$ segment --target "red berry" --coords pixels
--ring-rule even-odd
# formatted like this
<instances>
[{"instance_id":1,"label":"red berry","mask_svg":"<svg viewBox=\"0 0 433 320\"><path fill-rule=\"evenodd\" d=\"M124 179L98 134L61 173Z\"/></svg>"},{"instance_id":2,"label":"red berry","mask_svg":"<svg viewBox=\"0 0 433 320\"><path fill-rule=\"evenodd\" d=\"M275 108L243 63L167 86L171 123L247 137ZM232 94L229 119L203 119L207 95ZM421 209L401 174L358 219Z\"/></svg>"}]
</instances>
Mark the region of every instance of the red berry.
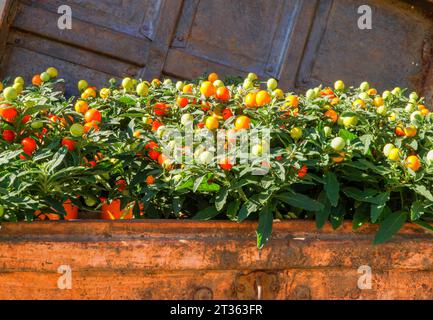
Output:
<instances>
[{"instance_id":1,"label":"red berry","mask_svg":"<svg viewBox=\"0 0 433 320\"><path fill-rule=\"evenodd\" d=\"M11 130L4 130L2 135L4 140L7 141L11 142L11 141L15 140L16 136L15 132Z\"/></svg>"},{"instance_id":2,"label":"red berry","mask_svg":"<svg viewBox=\"0 0 433 320\"><path fill-rule=\"evenodd\" d=\"M153 121L152 126L152 130L153 132L157 131L159 127L163 125L161 122L157 121Z\"/></svg>"},{"instance_id":3,"label":"red berry","mask_svg":"<svg viewBox=\"0 0 433 320\"><path fill-rule=\"evenodd\" d=\"M116 183L117 188L119 192L122 192L126 190L126 181L122 179L120 181L119 179Z\"/></svg>"},{"instance_id":4,"label":"red berry","mask_svg":"<svg viewBox=\"0 0 433 320\"><path fill-rule=\"evenodd\" d=\"M157 151L153 150L150 150L148 153L148 154L151 159L156 161L160 155L161 153Z\"/></svg>"},{"instance_id":5,"label":"red berry","mask_svg":"<svg viewBox=\"0 0 433 320\"><path fill-rule=\"evenodd\" d=\"M298 172L298 176L299 178L303 178L307 175L308 171L308 167L304 165Z\"/></svg>"},{"instance_id":6,"label":"red berry","mask_svg":"<svg viewBox=\"0 0 433 320\"><path fill-rule=\"evenodd\" d=\"M187 106L189 102L188 99L189 98L183 97L178 97L176 100L176 101L179 106L179 107L183 108Z\"/></svg>"},{"instance_id":7,"label":"red berry","mask_svg":"<svg viewBox=\"0 0 433 320\"><path fill-rule=\"evenodd\" d=\"M30 115L25 115L22 119L22 123L25 124L30 121L31 117Z\"/></svg>"},{"instance_id":8,"label":"red berry","mask_svg":"<svg viewBox=\"0 0 433 320\"><path fill-rule=\"evenodd\" d=\"M29 138L24 138L21 143L22 147L23 145L23 150L26 154L30 155L36 150L37 146L37 145L36 141L32 138L28 137Z\"/></svg>"},{"instance_id":9,"label":"red berry","mask_svg":"<svg viewBox=\"0 0 433 320\"><path fill-rule=\"evenodd\" d=\"M226 120L233 116L233 114L231 110L227 108L223 110L222 113L223 119Z\"/></svg>"},{"instance_id":10,"label":"red berry","mask_svg":"<svg viewBox=\"0 0 433 320\"><path fill-rule=\"evenodd\" d=\"M234 167L233 166L230 162L229 158L225 158L223 159L219 162L220 169L221 168L223 170L229 171L230 170Z\"/></svg>"},{"instance_id":11,"label":"red berry","mask_svg":"<svg viewBox=\"0 0 433 320\"><path fill-rule=\"evenodd\" d=\"M165 116L167 113L169 106L164 103L157 103L154 107L154 113L159 116Z\"/></svg>"},{"instance_id":12,"label":"red berry","mask_svg":"<svg viewBox=\"0 0 433 320\"><path fill-rule=\"evenodd\" d=\"M3 109L1 115L2 113L3 118L4 118L9 122L13 122L18 113L16 109L17 108L6 108L8 109Z\"/></svg>"},{"instance_id":13,"label":"red berry","mask_svg":"<svg viewBox=\"0 0 433 320\"><path fill-rule=\"evenodd\" d=\"M70 139L64 138L61 143L62 146L66 146L69 151L73 151L75 149L76 141Z\"/></svg>"},{"instance_id":14,"label":"red berry","mask_svg":"<svg viewBox=\"0 0 433 320\"><path fill-rule=\"evenodd\" d=\"M146 144L145 148L148 149L152 149L152 150L156 148L158 148L158 144L156 142L152 141L150 142L147 144Z\"/></svg>"}]
</instances>

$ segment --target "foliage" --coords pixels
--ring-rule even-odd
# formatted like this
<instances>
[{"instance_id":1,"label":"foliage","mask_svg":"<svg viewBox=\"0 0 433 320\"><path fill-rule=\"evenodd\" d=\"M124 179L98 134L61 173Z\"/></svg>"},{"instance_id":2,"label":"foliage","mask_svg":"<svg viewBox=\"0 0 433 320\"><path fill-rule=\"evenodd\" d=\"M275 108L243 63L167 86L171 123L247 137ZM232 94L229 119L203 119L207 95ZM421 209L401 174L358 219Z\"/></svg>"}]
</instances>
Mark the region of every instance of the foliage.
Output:
<instances>
[{"instance_id":1,"label":"foliage","mask_svg":"<svg viewBox=\"0 0 433 320\"><path fill-rule=\"evenodd\" d=\"M428 230L433 216L433 198L431 187L433 179L433 117L414 92L408 97L399 88L379 94L365 83L358 88L345 88L344 83L337 82L334 89L320 87L309 90L304 96L281 92L272 81L263 84L252 73L243 83L237 78L229 78L227 98L217 87L225 88L221 81L214 85L205 78L195 81L189 89L184 83L173 84L169 81L148 83L126 78L119 87L114 80L96 96L97 90L80 84L82 92L81 101L102 114L102 121L88 121L90 116L76 108L76 98L67 98L56 89L63 81L54 79L24 88L17 98L4 95L1 106L0 142L0 221L35 220L35 212L54 213L65 218L64 202L69 200L83 211L99 212L104 205L120 199L121 209L132 207L134 217L140 219L156 218L229 219L233 221L258 220L257 244L260 248L270 239L273 219L315 219L319 229L329 220L335 230L347 219L352 219L354 230L369 222L381 224L374 243L381 243L390 239L406 221L414 221ZM183 146L170 143L175 139L166 134L168 128L184 130L186 114L190 115L195 134L216 135L215 124L221 129L233 130L238 125L247 125L237 121L242 114L250 119L249 129L271 129L269 146L264 141L250 147L270 148L270 156L264 161L221 165L221 160L214 155L205 162L203 154L213 148L204 148L195 142L192 157L194 161L179 163L179 158L162 155L164 146L169 145L181 151L180 156L183 160L189 150ZM22 143L24 138L33 138L36 144L35 150L26 151ZM253 171L261 166L270 170L266 175L258 176ZM87 124L86 132L76 132L73 124ZM11 119L5 110L15 108L18 114ZM15 133L12 141L5 133Z\"/></svg>"}]
</instances>

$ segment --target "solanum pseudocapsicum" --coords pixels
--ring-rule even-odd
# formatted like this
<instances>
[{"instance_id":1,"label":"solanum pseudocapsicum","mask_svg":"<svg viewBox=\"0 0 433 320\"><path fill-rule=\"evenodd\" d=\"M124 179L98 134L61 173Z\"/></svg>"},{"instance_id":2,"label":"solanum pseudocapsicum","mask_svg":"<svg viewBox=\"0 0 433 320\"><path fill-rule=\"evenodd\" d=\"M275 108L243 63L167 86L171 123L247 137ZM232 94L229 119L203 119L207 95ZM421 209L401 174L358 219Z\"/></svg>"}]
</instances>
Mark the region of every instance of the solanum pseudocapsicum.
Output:
<instances>
[{"instance_id":1,"label":"solanum pseudocapsicum","mask_svg":"<svg viewBox=\"0 0 433 320\"><path fill-rule=\"evenodd\" d=\"M210 219L218 216L237 221L253 218L259 219L258 246L263 246L269 238L273 218L315 217L320 228L327 220L337 229L345 218L353 218L355 229L367 221L393 227L381 228L375 240L379 243L388 240L404 222L410 220L426 228L433 217L432 201L433 163L433 116L425 105L425 100L414 93L406 96L401 89L388 90L381 95L366 81L357 88L348 88L341 79L332 87L314 87L303 95L292 92L284 93L274 78L262 83L253 72L245 79L224 81L215 73L190 83L126 78L120 83L114 80L100 90L83 80L78 83L79 98L67 97L55 90L58 71L53 67L33 77L32 84L25 88L23 77L17 77L12 84L5 83L0 110L0 221L35 220L38 212L50 217L66 217L69 210L100 211L103 219L142 218L179 218ZM182 130L190 126L197 136L224 137L223 149L234 154L220 157L213 146L194 140L194 145L184 145L186 137L179 134L169 135L172 129ZM269 141L261 140L255 142L247 149L256 160L241 162L239 156L243 144L235 140L242 135L249 139L265 129L270 131ZM267 159L260 159L267 151L271 153Z\"/></svg>"}]
</instances>

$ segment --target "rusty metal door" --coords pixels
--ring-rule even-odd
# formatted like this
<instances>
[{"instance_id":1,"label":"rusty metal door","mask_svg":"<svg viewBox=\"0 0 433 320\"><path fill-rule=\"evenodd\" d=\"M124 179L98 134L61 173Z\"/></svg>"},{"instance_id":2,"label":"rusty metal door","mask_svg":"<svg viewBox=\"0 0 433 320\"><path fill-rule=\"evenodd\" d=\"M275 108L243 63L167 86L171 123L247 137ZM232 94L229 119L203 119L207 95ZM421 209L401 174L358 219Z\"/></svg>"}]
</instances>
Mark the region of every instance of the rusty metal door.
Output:
<instances>
[{"instance_id":1,"label":"rusty metal door","mask_svg":"<svg viewBox=\"0 0 433 320\"><path fill-rule=\"evenodd\" d=\"M164 53L167 49L183 2L179 0L107 0L91 1L73 0L67 1L51 0L39 1L35 0L21 1L8 1L9 21L10 26L3 55L1 72L3 76L21 74L28 76L40 72L50 65L57 66L61 71L61 75L69 80L67 90L71 92L75 90L74 84L80 79L88 79L90 83L97 85L104 83L113 76L120 77L128 75L146 77L150 72L154 73L159 61L163 61ZM72 8L72 30L62 30L58 28L59 13L58 7L65 4Z\"/></svg>"},{"instance_id":2,"label":"rusty metal door","mask_svg":"<svg viewBox=\"0 0 433 320\"><path fill-rule=\"evenodd\" d=\"M177 79L189 79L210 71L216 71L223 75L243 75L250 71L255 72L261 76L279 78L284 89L303 89L323 82L329 85L339 77L352 85L367 79L380 89L397 85L411 87L431 96L433 80L432 58L433 54L433 37L432 0L414 1L370 0L181 0L102 0L96 1L74 0L65 1L55 0L1 0L2 14L0 40L1 76L22 74L28 76L40 72L50 65L56 65L68 82L67 92L75 93L75 81L84 78L99 86L111 77L135 76L147 79L155 77L171 77ZM73 15L72 30L61 30L56 26L60 16L56 9L63 4L70 5ZM358 8L366 3L372 10L372 30L360 30L357 23L359 17Z\"/></svg>"}]
</instances>

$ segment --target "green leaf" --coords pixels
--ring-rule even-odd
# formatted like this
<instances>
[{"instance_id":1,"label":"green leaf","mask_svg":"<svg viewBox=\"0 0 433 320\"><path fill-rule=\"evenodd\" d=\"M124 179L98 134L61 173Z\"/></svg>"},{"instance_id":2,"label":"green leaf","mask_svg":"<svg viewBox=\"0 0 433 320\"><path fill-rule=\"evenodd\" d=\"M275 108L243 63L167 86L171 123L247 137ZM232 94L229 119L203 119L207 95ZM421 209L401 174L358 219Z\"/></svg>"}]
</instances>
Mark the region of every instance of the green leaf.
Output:
<instances>
[{"instance_id":1,"label":"green leaf","mask_svg":"<svg viewBox=\"0 0 433 320\"><path fill-rule=\"evenodd\" d=\"M324 205L311 198L302 194L296 193L282 193L277 196L277 198L286 203L294 207L302 209L307 211L311 211L316 212L324 209Z\"/></svg>"},{"instance_id":2,"label":"green leaf","mask_svg":"<svg viewBox=\"0 0 433 320\"><path fill-rule=\"evenodd\" d=\"M375 202L371 204L371 211L370 213L371 219L373 223L377 222L377 221L382 213L390 197L390 193L388 192L384 192L375 197L376 198L371 199L371 202Z\"/></svg>"},{"instance_id":3,"label":"green leaf","mask_svg":"<svg viewBox=\"0 0 433 320\"><path fill-rule=\"evenodd\" d=\"M180 197L175 197L173 198L173 202L172 204L173 210L176 216L178 216L182 207L182 201Z\"/></svg>"},{"instance_id":4,"label":"green leaf","mask_svg":"<svg viewBox=\"0 0 433 320\"><path fill-rule=\"evenodd\" d=\"M218 211L214 206L210 206L198 212L192 219L195 220L209 220L213 218L218 215L219 212Z\"/></svg>"},{"instance_id":5,"label":"green leaf","mask_svg":"<svg viewBox=\"0 0 433 320\"><path fill-rule=\"evenodd\" d=\"M53 172L63 161L65 158L68 151L67 147L62 147L53 157L53 159L48 163L48 167L47 167L49 172Z\"/></svg>"},{"instance_id":6,"label":"green leaf","mask_svg":"<svg viewBox=\"0 0 433 320\"><path fill-rule=\"evenodd\" d=\"M185 181L179 185L175 188L176 191L180 191L185 189L189 189L194 191L195 192L215 192L219 191L221 187L218 184L214 183L208 183L208 181L212 175L208 174L209 175L204 175L198 178L194 181L192 178Z\"/></svg>"},{"instance_id":7,"label":"green leaf","mask_svg":"<svg viewBox=\"0 0 433 320\"><path fill-rule=\"evenodd\" d=\"M255 184L257 184L259 181L258 177L249 177L239 180L239 181L234 183L231 187L232 190L238 189L246 185Z\"/></svg>"},{"instance_id":8,"label":"green leaf","mask_svg":"<svg viewBox=\"0 0 433 320\"><path fill-rule=\"evenodd\" d=\"M430 201L433 201L433 196L432 194L425 186L421 185L417 185L412 189L418 194L423 196Z\"/></svg>"},{"instance_id":9,"label":"green leaf","mask_svg":"<svg viewBox=\"0 0 433 320\"><path fill-rule=\"evenodd\" d=\"M237 200L231 201L228 205L227 212L227 216L232 220L234 220L237 214L241 203L240 200L236 199Z\"/></svg>"},{"instance_id":10,"label":"green leaf","mask_svg":"<svg viewBox=\"0 0 433 320\"><path fill-rule=\"evenodd\" d=\"M66 216L67 213L66 212L62 202L50 197L47 197L45 200L46 203L53 209L58 213L62 214L60 215Z\"/></svg>"},{"instance_id":11,"label":"green leaf","mask_svg":"<svg viewBox=\"0 0 433 320\"><path fill-rule=\"evenodd\" d=\"M121 97L120 98L119 96L118 101L124 104L129 105L131 106L136 104L137 100L131 97L133 96L126 95Z\"/></svg>"},{"instance_id":12,"label":"green leaf","mask_svg":"<svg viewBox=\"0 0 433 320\"><path fill-rule=\"evenodd\" d=\"M133 209L133 214L135 218L139 218L140 216L140 208L139 203L137 200L134 204Z\"/></svg>"},{"instance_id":13,"label":"green leaf","mask_svg":"<svg viewBox=\"0 0 433 320\"><path fill-rule=\"evenodd\" d=\"M385 242L391 239L393 235L397 233L405 223L407 218L407 213L401 211L392 213L381 223L379 232L375 235L374 244L380 244Z\"/></svg>"},{"instance_id":14,"label":"green leaf","mask_svg":"<svg viewBox=\"0 0 433 320\"><path fill-rule=\"evenodd\" d=\"M194 181L193 190L193 192L196 192L200 185L202 184L203 180L207 175L204 175L200 177Z\"/></svg>"},{"instance_id":15,"label":"green leaf","mask_svg":"<svg viewBox=\"0 0 433 320\"><path fill-rule=\"evenodd\" d=\"M315 216L316 226L319 229L323 228L323 227L328 220L331 212L331 205L325 193L326 192L321 192L318 197L318 201L324 205L323 209L316 212Z\"/></svg>"},{"instance_id":16,"label":"green leaf","mask_svg":"<svg viewBox=\"0 0 433 320\"><path fill-rule=\"evenodd\" d=\"M221 211L224 207L225 206L228 194L228 189L224 188L222 188L218 193L216 197L215 204L216 209L219 211Z\"/></svg>"},{"instance_id":17,"label":"green leaf","mask_svg":"<svg viewBox=\"0 0 433 320\"><path fill-rule=\"evenodd\" d=\"M359 137L353 133L352 133L349 131L344 129L340 129L339 132L339 136L348 141L350 141L354 140Z\"/></svg>"},{"instance_id":18,"label":"green leaf","mask_svg":"<svg viewBox=\"0 0 433 320\"><path fill-rule=\"evenodd\" d=\"M269 206L265 206L261 211L259 215L259 222L257 230L257 245L258 249L262 249L265 244L269 241L270 236L272 232L273 218L273 211L271 207Z\"/></svg>"},{"instance_id":19,"label":"green leaf","mask_svg":"<svg viewBox=\"0 0 433 320\"><path fill-rule=\"evenodd\" d=\"M281 163L277 162L275 162L276 168L277 166L279 170L274 170L276 171L276 175L278 176L280 180L284 182L286 179L286 171L284 167Z\"/></svg>"},{"instance_id":20,"label":"green leaf","mask_svg":"<svg viewBox=\"0 0 433 320\"><path fill-rule=\"evenodd\" d=\"M342 224L344 222L345 208L343 204L341 202L340 205L337 207L331 207L330 210L330 221L332 226L334 230L338 229Z\"/></svg>"},{"instance_id":21,"label":"green leaf","mask_svg":"<svg viewBox=\"0 0 433 320\"><path fill-rule=\"evenodd\" d=\"M257 211L260 206L260 204L258 200L257 201L257 196L253 196L247 201L243 204L239 212L238 217L238 222L242 222L243 221L252 213Z\"/></svg>"},{"instance_id":22,"label":"green leaf","mask_svg":"<svg viewBox=\"0 0 433 320\"><path fill-rule=\"evenodd\" d=\"M270 176L264 176L266 177L262 177L260 182L263 188L263 189L267 189L271 187L275 182L274 177Z\"/></svg>"},{"instance_id":23,"label":"green leaf","mask_svg":"<svg viewBox=\"0 0 433 320\"><path fill-rule=\"evenodd\" d=\"M345 193L347 197L351 198L360 202L364 202L375 203L373 198L377 195L378 191L372 189L368 189L364 191L358 189L354 187L348 187L343 189L344 195Z\"/></svg>"},{"instance_id":24,"label":"green leaf","mask_svg":"<svg viewBox=\"0 0 433 320\"><path fill-rule=\"evenodd\" d=\"M348 163L344 165L349 166L351 166L352 165L359 169L361 169L365 170L369 169L383 176L389 174L390 170L386 168L383 166L377 166L371 162L365 159L357 159L359 160L352 162L354 163Z\"/></svg>"},{"instance_id":25,"label":"green leaf","mask_svg":"<svg viewBox=\"0 0 433 320\"><path fill-rule=\"evenodd\" d=\"M411 217L411 221L415 221L420 219L420 218L425 212L425 205L420 201L416 201L412 204L410 213Z\"/></svg>"},{"instance_id":26,"label":"green leaf","mask_svg":"<svg viewBox=\"0 0 433 320\"><path fill-rule=\"evenodd\" d=\"M355 230L359 229L363 224L369 222L370 218L370 210L371 210L370 206L366 203L361 203L355 210L354 217L353 215L352 229Z\"/></svg>"},{"instance_id":27,"label":"green leaf","mask_svg":"<svg viewBox=\"0 0 433 320\"><path fill-rule=\"evenodd\" d=\"M412 140L408 145L409 146L414 150L417 151L418 149L418 142L416 140Z\"/></svg>"},{"instance_id":28,"label":"green leaf","mask_svg":"<svg viewBox=\"0 0 433 320\"><path fill-rule=\"evenodd\" d=\"M207 181L203 181L200 185L197 190L200 192L218 192L221 188L218 184L214 183L208 183Z\"/></svg>"},{"instance_id":29,"label":"green leaf","mask_svg":"<svg viewBox=\"0 0 433 320\"><path fill-rule=\"evenodd\" d=\"M340 186L336 176L335 174L331 172L327 172L324 177L324 188L327 196L332 206L335 207L338 205L339 199Z\"/></svg>"},{"instance_id":30,"label":"green leaf","mask_svg":"<svg viewBox=\"0 0 433 320\"><path fill-rule=\"evenodd\" d=\"M365 156L369 151L370 147L370 146L374 138L375 137L371 134L368 134L361 136L360 139L363 143L364 144L364 148L363 152Z\"/></svg>"},{"instance_id":31,"label":"green leaf","mask_svg":"<svg viewBox=\"0 0 433 320\"><path fill-rule=\"evenodd\" d=\"M430 224L424 221L420 220L416 221L414 221L414 223L427 230L433 233L433 226Z\"/></svg>"},{"instance_id":32,"label":"green leaf","mask_svg":"<svg viewBox=\"0 0 433 320\"><path fill-rule=\"evenodd\" d=\"M7 151L0 154L0 164L3 164L1 165L8 163L11 159L15 158L22 153L22 150L18 150L16 151Z\"/></svg>"}]
</instances>

